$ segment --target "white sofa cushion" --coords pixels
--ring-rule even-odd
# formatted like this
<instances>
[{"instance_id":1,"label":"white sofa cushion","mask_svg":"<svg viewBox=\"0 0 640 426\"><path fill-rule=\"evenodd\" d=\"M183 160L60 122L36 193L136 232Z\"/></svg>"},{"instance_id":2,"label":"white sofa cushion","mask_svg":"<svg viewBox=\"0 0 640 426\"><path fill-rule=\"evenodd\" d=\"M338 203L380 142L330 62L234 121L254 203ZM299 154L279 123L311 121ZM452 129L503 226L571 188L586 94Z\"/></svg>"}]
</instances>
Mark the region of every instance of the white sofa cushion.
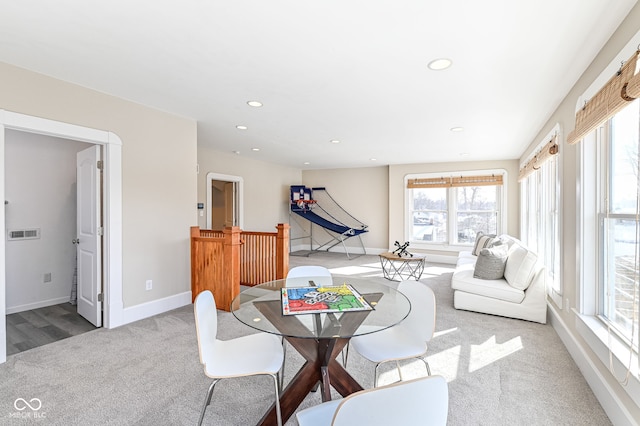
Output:
<instances>
[{"instance_id":1,"label":"white sofa cushion","mask_svg":"<svg viewBox=\"0 0 640 426\"><path fill-rule=\"evenodd\" d=\"M531 283L536 271L537 255L520 244L514 243L509 252L505 267L504 276L509 285L520 290L526 290Z\"/></svg>"},{"instance_id":2,"label":"white sofa cushion","mask_svg":"<svg viewBox=\"0 0 640 426\"><path fill-rule=\"evenodd\" d=\"M475 267L474 263L459 262L452 277L452 289L475 294L489 298L497 299L509 302L518 303L522 302L525 296L524 291L515 288L509 285L505 279L490 280L486 280L473 277Z\"/></svg>"}]
</instances>

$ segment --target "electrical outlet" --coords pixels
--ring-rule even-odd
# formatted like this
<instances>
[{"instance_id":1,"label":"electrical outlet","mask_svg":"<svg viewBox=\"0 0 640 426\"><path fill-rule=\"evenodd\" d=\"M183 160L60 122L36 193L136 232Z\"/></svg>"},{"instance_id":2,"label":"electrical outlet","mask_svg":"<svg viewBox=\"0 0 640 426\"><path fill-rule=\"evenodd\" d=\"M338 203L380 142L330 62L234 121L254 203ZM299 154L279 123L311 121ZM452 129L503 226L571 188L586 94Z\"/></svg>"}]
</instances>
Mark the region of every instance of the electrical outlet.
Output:
<instances>
[{"instance_id":1,"label":"electrical outlet","mask_svg":"<svg viewBox=\"0 0 640 426\"><path fill-rule=\"evenodd\" d=\"M153 284L152 280L146 280L146 290L152 290Z\"/></svg>"},{"instance_id":2,"label":"electrical outlet","mask_svg":"<svg viewBox=\"0 0 640 426\"><path fill-rule=\"evenodd\" d=\"M44 283L48 283L52 281L52 275L49 271L48 273L44 273L43 277L43 281Z\"/></svg>"}]
</instances>

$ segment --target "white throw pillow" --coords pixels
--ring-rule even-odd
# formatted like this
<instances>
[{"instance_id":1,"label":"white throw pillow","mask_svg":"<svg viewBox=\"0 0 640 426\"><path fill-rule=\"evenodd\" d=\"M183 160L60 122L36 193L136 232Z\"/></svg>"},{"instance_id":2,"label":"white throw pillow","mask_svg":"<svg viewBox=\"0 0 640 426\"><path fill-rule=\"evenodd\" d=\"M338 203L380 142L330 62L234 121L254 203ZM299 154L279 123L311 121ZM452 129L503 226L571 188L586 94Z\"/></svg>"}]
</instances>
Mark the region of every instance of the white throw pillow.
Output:
<instances>
[{"instance_id":1,"label":"white throw pillow","mask_svg":"<svg viewBox=\"0 0 640 426\"><path fill-rule=\"evenodd\" d=\"M496 239L496 235L488 235L481 232L476 233L476 239L473 251L472 252L473 255L478 256L483 248L489 248L493 243Z\"/></svg>"},{"instance_id":2,"label":"white throw pillow","mask_svg":"<svg viewBox=\"0 0 640 426\"><path fill-rule=\"evenodd\" d=\"M537 255L518 244L514 244L511 248L507 260L505 268L504 276L508 284L517 289L526 290L532 281L536 271Z\"/></svg>"}]
</instances>

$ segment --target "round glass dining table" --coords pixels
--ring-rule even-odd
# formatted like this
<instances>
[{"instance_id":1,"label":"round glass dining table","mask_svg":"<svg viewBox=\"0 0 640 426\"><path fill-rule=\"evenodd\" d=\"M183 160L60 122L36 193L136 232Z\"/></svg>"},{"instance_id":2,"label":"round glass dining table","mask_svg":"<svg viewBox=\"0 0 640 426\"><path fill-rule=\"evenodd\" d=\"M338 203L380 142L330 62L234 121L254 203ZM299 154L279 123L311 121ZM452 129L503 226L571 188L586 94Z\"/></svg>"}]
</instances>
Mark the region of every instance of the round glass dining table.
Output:
<instances>
[{"instance_id":1,"label":"round glass dining table","mask_svg":"<svg viewBox=\"0 0 640 426\"><path fill-rule=\"evenodd\" d=\"M335 359L352 337L372 333L397 325L410 313L411 305L407 297L391 286L373 279L334 275L331 283L326 282L327 277L310 277L277 280L251 287L243 291L232 301L231 311L237 319L248 326L260 331L282 336L307 360L281 393L280 400L283 422L292 415L308 393L320 386L323 402L331 399L330 390L331 386L344 397L363 388ZM276 424L275 403L258 424Z\"/></svg>"}]
</instances>

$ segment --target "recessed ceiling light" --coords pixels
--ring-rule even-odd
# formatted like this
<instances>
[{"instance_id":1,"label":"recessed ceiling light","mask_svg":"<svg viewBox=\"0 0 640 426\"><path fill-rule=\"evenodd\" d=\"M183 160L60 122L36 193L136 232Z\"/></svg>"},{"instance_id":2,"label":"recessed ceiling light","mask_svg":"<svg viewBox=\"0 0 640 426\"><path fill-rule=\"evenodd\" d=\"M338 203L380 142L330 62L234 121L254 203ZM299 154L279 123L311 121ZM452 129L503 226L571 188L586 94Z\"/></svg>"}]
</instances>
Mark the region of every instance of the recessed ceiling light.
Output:
<instances>
[{"instance_id":1,"label":"recessed ceiling light","mask_svg":"<svg viewBox=\"0 0 640 426\"><path fill-rule=\"evenodd\" d=\"M453 127L449 129L451 130L449 131L454 132L461 132L465 129L462 127Z\"/></svg>"},{"instance_id":2,"label":"recessed ceiling light","mask_svg":"<svg viewBox=\"0 0 640 426\"><path fill-rule=\"evenodd\" d=\"M468 157L469 155L469 153L465 152L460 153L460 156L463 157Z\"/></svg>"},{"instance_id":3,"label":"recessed ceiling light","mask_svg":"<svg viewBox=\"0 0 640 426\"><path fill-rule=\"evenodd\" d=\"M446 58L440 58L432 61L428 63L428 68L432 70L443 70L448 68L452 65L452 61L450 59Z\"/></svg>"},{"instance_id":4,"label":"recessed ceiling light","mask_svg":"<svg viewBox=\"0 0 640 426\"><path fill-rule=\"evenodd\" d=\"M375 158L370 158L370 161L377 161L377 159Z\"/></svg>"},{"instance_id":5,"label":"recessed ceiling light","mask_svg":"<svg viewBox=\"0 0 640 426\"><path fill-rule=\"evenodd\" d=\"M264 105L261 102L257 101L253 100L255 101L248 101L247 104L252 107L260 107Z\"/></svg>"},{"instance_id":6,"label":"recessed ceiling light","mask_svg":"<svg viewBox=\"0 0 640 426\"><path fill-rule=\"evenodd\" d=\"M233 151L234 154L239 155L240 155L240 151Z\"/></svg>"},{"instance_id":7,"label":"recessed ceiling light","mask_svg":"<svg viewBox=\"0 0 640 426\"><path fill-rule=\"evenodd\" d=\"M305 162L302 164L306 165L310 165L310 162Z\"/></svg>"},{"instance_id":8,"label":"recessed ceiling light","mask_svg":"<svg viewBox=\"0 0 640 426\"><path fill-rule=\"evenodd\" d=\"M338 144L341 142L338 140L334 139L330 141L332 144Z\"/></svg>"},{"instance_id":9,"label":"recessed ceiling light","mask_svg":"<svg viewBox=\"0 0 640 426\"><path fill-rule=\"evenodd\" d=\"M252 148L252 151L256 151L254 152L260 151L260 148Z\"/></svg>"},{"instance_id":10,"label":"recessed ceiling light","mask_svg":"<svg viewBox=\"0 0 640 426\"><path fill-rule=\"evenodd\" d=\"M248 128L247 126L243 125L237 125L236 128L240 130L247 130Z\"/></svg>"}]
</instances>

